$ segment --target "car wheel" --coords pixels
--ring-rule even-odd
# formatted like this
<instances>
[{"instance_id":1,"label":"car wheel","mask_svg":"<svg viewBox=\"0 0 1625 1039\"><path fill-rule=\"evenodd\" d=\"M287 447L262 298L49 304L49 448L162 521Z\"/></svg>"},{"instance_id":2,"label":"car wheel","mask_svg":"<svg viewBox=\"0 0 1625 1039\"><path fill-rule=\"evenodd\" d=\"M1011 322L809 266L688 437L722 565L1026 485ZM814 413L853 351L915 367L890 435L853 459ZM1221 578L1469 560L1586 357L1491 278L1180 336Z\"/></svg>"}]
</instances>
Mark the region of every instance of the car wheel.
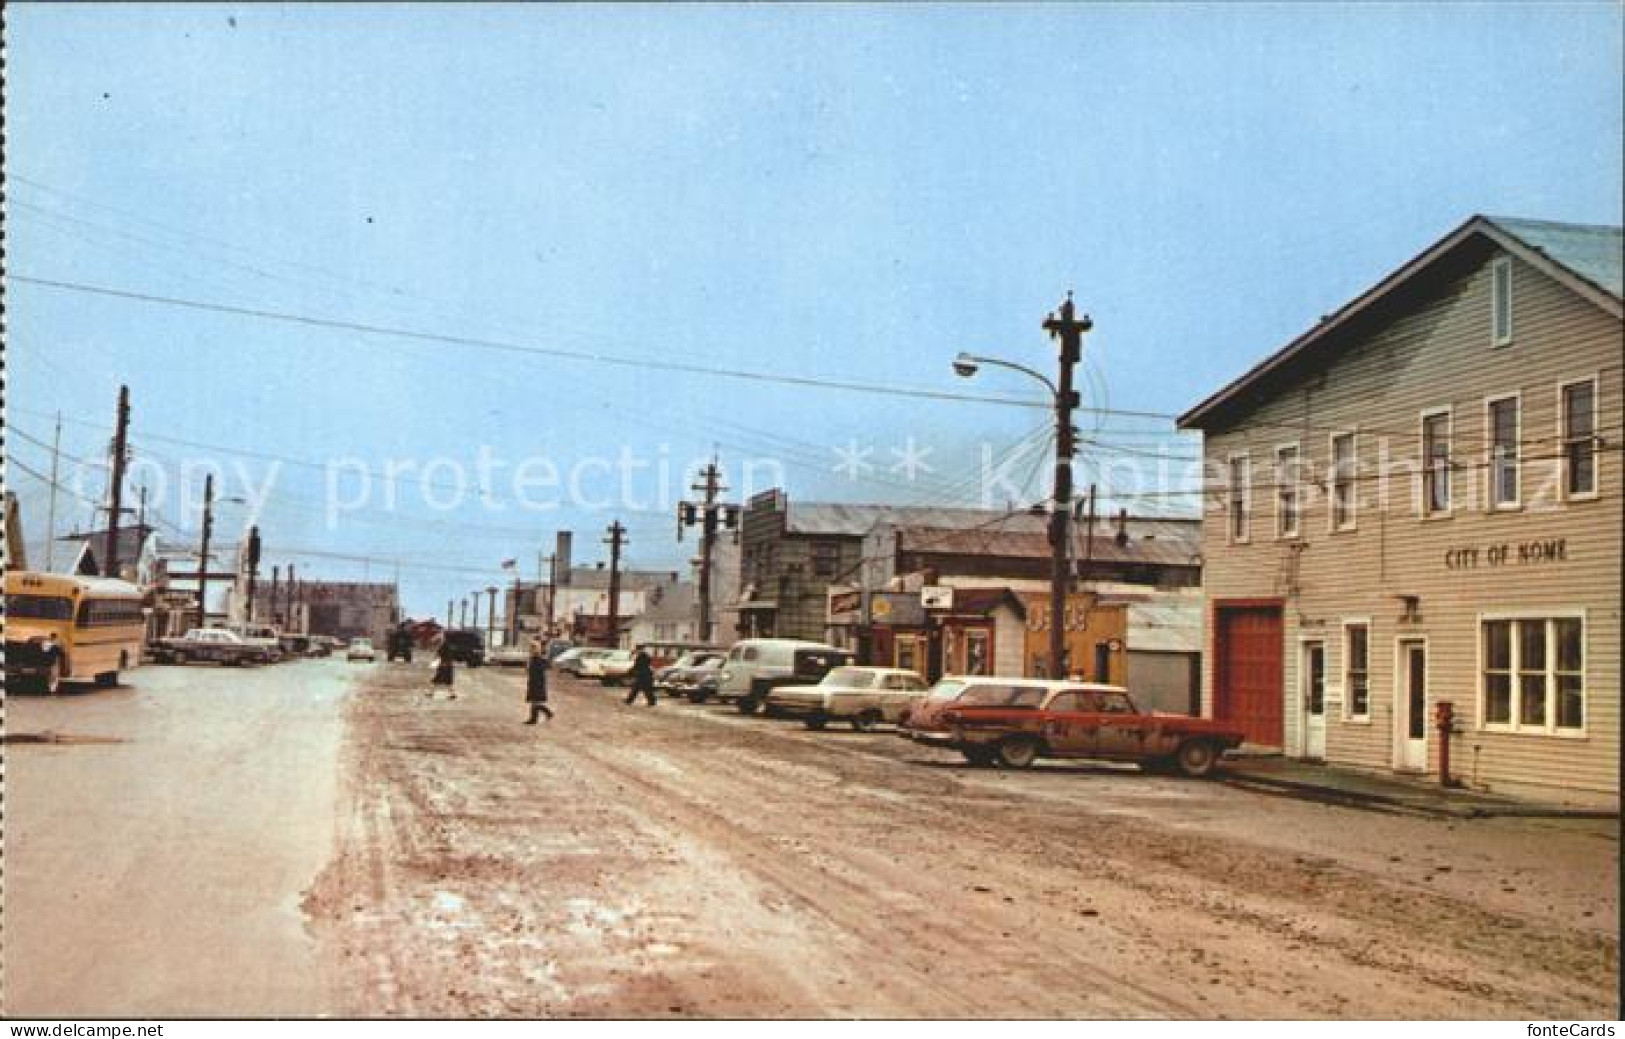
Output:
<instances>
[{"instance_id":1,"label":"car wheel","mask_svg":"<svg viewBox=\"0 0 1625 1039\"><path fill-rule=\"evenodd\" d=\"M188 652L180 651L173 654L172 660L174 664L183 666L189 664L191 658Z\"/></svg>"},{"instance_id":2,"label":"car wheel","mask_svg":"<svg viewBox=\"0 0 1625 1039\"><path fill-rule=\"evenodd\" d=\"M687 698L689 702L697 705L706 703L709 698L708 693L702 690L693 690L687 693Z\"/></svg>"},{"instance_id":3,"label":"car wheel","mask_svg":"<svg viewBox=\"0 0 1625 1039\"><path fill-rule=\"evenodd\" d=\"M999 764L1009 768L1023 769L1031 767L1038 758L1039 750L1037 742L1029 737L1015 737L1003 741L998 745L996 753Z\"/></svg>"},{"instance_id":4,"label":"car wheel","mask_svg":"<svg viewBox=\"0 0 1625 1039\"><path fill-rule=\"evenodd\" d=\"M988 767L994 764L995 756L993 751L983 747L976 747L972 748L963 748L961 752L969 764L975 767Z\"/></svg>"},{"instance_id":5,"label":"car wheel","mask_svg":"<svg viewBox=\"0 0 1625 1039\"><path fill-rule=\"evenodd\" d=\"M111 688L117 686L119 677L119 671L110 671L101 673L95 676L95 685L100 688Z\"/></svg>"},{"instance_id":6,"label":"car wheel","mask_svg":"<svg viewBox=\"0 0 1625 1039\"><path fill-rule=\"evenodd\" d=\"M861 711L851 719L851 724L854 730L860 732L872 731L882 720L881 711L871 708Z\"/></svg>"},{"instance_id":7,"label":"car wheel","mask_svg":"<svg viewBox=\"0 0 1625 1039\"><path fill-rule=\"evenodd\" d=\"M736 708L739 713L744 714L755 714L761 703L754 698L749 696L745 696L739 698L736 702Z\"/></svg>"},{"instance_id":8,"label":"car wheel","mask_svg":"<svg viewBox=\"0 0 1625 1039\"><path fill-rule=\"evenodd\" d=\"M808 729L816 731L822 731L827 727L829 719L827 717L814 715L804 719L804 724Z\"/></svg>"},{"instance_id":9,"label":"car wheel","mask_svg":"<svg viewBox=\"0 0 1625 1039\"><path fill-rule=\"evenodd\" d=\"M1203 778L1211 775L1217 763L1219 755L1213 744L1205 740L1192 740L1181 745L1177 753L1177 765L1180 772L1189 778Z\"/></svg>"}]
</instances>

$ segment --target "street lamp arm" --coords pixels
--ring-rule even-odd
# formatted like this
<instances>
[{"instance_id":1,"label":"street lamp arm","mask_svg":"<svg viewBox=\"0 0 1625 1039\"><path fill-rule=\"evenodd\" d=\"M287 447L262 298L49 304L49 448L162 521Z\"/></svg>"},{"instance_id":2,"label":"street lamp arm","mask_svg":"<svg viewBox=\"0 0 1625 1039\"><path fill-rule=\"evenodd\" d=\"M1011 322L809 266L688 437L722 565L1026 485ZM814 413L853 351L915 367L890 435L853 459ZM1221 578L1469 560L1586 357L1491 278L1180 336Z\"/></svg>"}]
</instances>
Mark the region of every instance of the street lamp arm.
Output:
<instances>
[{"instance_id":1,"label":"street lamp arm","mask_svg":"<svg viewBox=\"0 0 1625 1039\"><path fill-rule=\"evenodd\" d=\"M994 358L968 354L962 354L960 358L980 364L984 364L1006 368L1021 372L1041 382L1049 392L1052 398L1059 397L1059 392L1053 381L1042 373L1032 368L1013 362Z\"/></svg>"}]
</instances>

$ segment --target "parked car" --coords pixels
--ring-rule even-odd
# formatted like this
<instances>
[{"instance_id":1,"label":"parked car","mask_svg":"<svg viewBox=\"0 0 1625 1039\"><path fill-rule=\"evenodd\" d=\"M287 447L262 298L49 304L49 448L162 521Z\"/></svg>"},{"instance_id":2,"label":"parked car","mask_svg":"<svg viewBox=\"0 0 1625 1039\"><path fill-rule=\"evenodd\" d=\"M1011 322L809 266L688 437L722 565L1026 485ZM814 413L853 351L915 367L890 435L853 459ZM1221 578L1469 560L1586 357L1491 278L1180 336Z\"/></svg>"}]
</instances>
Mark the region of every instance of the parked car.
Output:
<instances>
[{"instance_id":1,"label":"parked car","mask_svg":"<svg viewBox=\"0 0 1625 1039\"><path fill-rule=\"evenodd\" d=\"M375 661L376 655L371 639L358 637L351 640L346 651L346 657L347 661L365 660L369 662Z\"/></svg>"},{"instance_id":2,"label":"parked car","mask_svg":"<svg viewBox=\"0 0 1625 1039\"><path fill-rule=\"evenodd\" d=\"M270 663L280 658L280 649L274 651L261 640L250 641L233 631L221 628L190 629L184 636L160 639L152 647L153 658L160 663L188 664L194 661L211 661L226 665L236 665Z\"/></svg>"},{"instance_id":3,"label":"parked car","mask_svg":"<svg viewBox=\"0 0 1625 1039\"><path fill-rule=\"evenodd\" d=\"M566 651L555 660L553 666L555 670L579 678L584 676L584 668L588 661L610 654L612 650L606 648L578 647Z\"/></svg>"},{"instance_id":4,"label":"parked car","mask_svg":"<svg viewBox=\"0 0 1625 1039\"><path fill-rule=\"evenodd\" d=\"M1208 719L1143 712L1124 688L1068 681L957 676L943 679L911 707L901 722L900 735L923 744L958 750L973 765L999 764L1011 768L1026 768L1042 757L1096 759L1135 762L1150 770L1177 770L1191 777L1208 776L1224 752L1242 744L1242 731Z\"/></svg>"},{"instance_id":5,"label":"parked car","mask_svg":"<svg viewBox=\"0 0 1625 1039\"><path fill-rule=\"evenodd\" d=\"M331 655L334 649L331 640L325 636L311 635L305 636L307 643L306 656L314 658L326 657Z\"/></svg>"},{"instance_id":6,"label":"parked car","mask_svg":"<svg viewBox=\"0 0 1625 1039\"><path fill-rule=\"evenodd\" d=\"M747 639L739 642L729 651L717 689L717 697L725 702L734 702L741 713L753 713L761 707L771 689L781 685L817 683L834 667L852 664L854 657L852 651L820 643L788 639Z\"/></svg>"},{"instance_id":7,"label":"parked car","mask_svg":"<svg viewBox=\"0 0 1625 1039\"><path fill-rule=\"evenodd\" d=\"M602 656L591 657L583 660L579 673L579 677L591 679L595 678L605 685L613 685L628 681L635 658L635 650L615 649Z\"/></svg>"},{"instance_id":8,"label":"parked car","mask_svg":"<svg viewBox=\"0 0 1625 1039\"><path fill-rule=\"evenodd\" d=\"M470 667L479 667L485 662L485 632L472 628L455 628L444 631L442 646L450 646L450 656L453 661L463 663Z\"/></svg>"},{"instance_id":9,"label":"parked car","mask_svg":"<svg viewBox=\"0 0 1625 1039\"><path fill-rule=\"evenodd\" d=\"M725 659L726 653L721 650L691 650L681 655L669 665L657 668L654 673L654 684L657 692L672 694L673 681L679 674L687 669L695 668L709 661Z\"/></svg>"},{"instance_id":10,"label":"parked car","mask_svg":"<svg viewBox=\"0 0 1625 1039\"><path fill-rule=\"evenodd\" d=\"M280 632L272 625L253 623L230 625L225 629L235 633L245 642L263 647L267 650L269 662L278 662L286 655L282 647Z\"/></svg>"},{"instance_id":11,"label":"parked car","mask_svg":"<svg viewBox=\"0 0 1625 1039\"><path fill-rule=\"evenodd\" d=\"M919 673L903 669L845 666L833 669L816 685L789 685L773 689L766 697L765 710L771 714L801 718L809 729L823 729L832 721L846 721L857 731L868 731L881 722L896 722L929 687Z\"/></svg>"},{"instance_id":12,"label":"parked car","mask_svg":"<svg viewBox=\"0 0 1625 1039\"><path fill-rule=\"evenodd\" d=\"M524 644L506 644L494 648L487 659L490 664L498 666L526 666L529 659L529 650Z\"/></svg>"},{"instance_id":13,"label":"parked car","mask_svg":"<svg viewBox=\"0 0 1625 1039\"><path fill-rule=\"evenodd\" d=\"M575 647L568 639L554 638L549 641L546 650L546 656L550 662L556 661L561 655Z\"/></svg>"}]
</instances>

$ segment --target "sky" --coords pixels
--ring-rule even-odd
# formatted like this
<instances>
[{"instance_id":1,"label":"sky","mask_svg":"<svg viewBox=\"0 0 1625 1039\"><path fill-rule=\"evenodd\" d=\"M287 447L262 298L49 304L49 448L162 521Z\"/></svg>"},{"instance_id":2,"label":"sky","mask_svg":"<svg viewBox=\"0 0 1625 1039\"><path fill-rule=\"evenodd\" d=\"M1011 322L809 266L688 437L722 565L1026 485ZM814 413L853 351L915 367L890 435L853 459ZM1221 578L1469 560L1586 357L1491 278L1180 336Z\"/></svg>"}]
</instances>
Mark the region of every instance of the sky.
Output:
<instances>
[{"instance_id":1,"label":"sky","mask_svg":"<svg viewBox=\"0 0 1625 1039\"><path fill-rule=\"evenodd\" d=\"M220 473L217 529L228 543L257 520L270 564L296 562L305 577L399 577L408 612L442 613L446 600L506 579L501 562L519 558L529 576L558 528L576 531L577 561L593 562L611 519L627 524L630 566L681 568L694 541L676 542L673 510L697 463L716 454L734 497L782 482L794 500L1004 505L1042 500L1047 472L1045 390L1021 374L987 367L966 381L949 364L963 350L1054 372L1057 356L1040 323L1069 292L1095 323L1085 342L1080 479L1145 513L1194 510L1177 477L1123 487L1122 462L1185 466L1201 446L1169 421L1476 213L1619 225L1622 191L1622 14L1617 4L580 5L12 5L6 19L8 483L21 496L30 541L44 536L54 414L63 414L58 532L86 524L103 493L117 387L130 387L136 481L168 542L195 541L202 469Z\"/></svg>"}]
</instances>

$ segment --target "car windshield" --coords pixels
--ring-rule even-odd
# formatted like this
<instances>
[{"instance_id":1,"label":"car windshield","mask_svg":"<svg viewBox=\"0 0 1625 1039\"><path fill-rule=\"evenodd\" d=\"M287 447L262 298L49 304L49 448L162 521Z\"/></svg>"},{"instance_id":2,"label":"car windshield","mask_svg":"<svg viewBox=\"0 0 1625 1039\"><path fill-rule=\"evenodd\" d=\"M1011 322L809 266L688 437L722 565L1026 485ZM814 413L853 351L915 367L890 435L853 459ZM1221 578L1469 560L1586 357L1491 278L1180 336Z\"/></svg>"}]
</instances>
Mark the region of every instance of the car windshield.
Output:
<instances>
[{"instance_id":1,"label":"car windshield","mask_svg":"<svg viewBox=\"0 0 1625 1039\"><path fill-rule=\"evenodd\" d=\"M632 651L624 650L618 650L607 654L607 659L612 659L618 661L628 661L632 659L633 655Z\"/></svg>"},{"instance_id":2,"label":"car windshield","mask_svg":"<svg viewBox=\"0 0 1625 1039\"><path fill-rule=\"evenodd\" d=\"M30 619L64 621L73 619L73 602L65 597L34 595L7 595L6 600L6 611L13 619Z\"/></svg>"},{"instance_id":3,"label":"car windshield","mask_svg":"<svg viewBox=\"0 0 1625 1039\"><path fill-rule=\"evenodd\" d=\"M964 682L951 680L942 680L930 689L927 695L930 700L951 701L956 699L965 688Z\"/></svg>"},{"instance_id":4,"label":"car windshield","mask_svg":"<svg viewBox=\"0 0 1625 1039\"><path fill-rule=\"evenodd\" d=\"M829 672L824 678L820 684L858 689L872 688L877 677L875 673L861 668L849 667L840 667Z\"/></svg>"}]
</instances>

